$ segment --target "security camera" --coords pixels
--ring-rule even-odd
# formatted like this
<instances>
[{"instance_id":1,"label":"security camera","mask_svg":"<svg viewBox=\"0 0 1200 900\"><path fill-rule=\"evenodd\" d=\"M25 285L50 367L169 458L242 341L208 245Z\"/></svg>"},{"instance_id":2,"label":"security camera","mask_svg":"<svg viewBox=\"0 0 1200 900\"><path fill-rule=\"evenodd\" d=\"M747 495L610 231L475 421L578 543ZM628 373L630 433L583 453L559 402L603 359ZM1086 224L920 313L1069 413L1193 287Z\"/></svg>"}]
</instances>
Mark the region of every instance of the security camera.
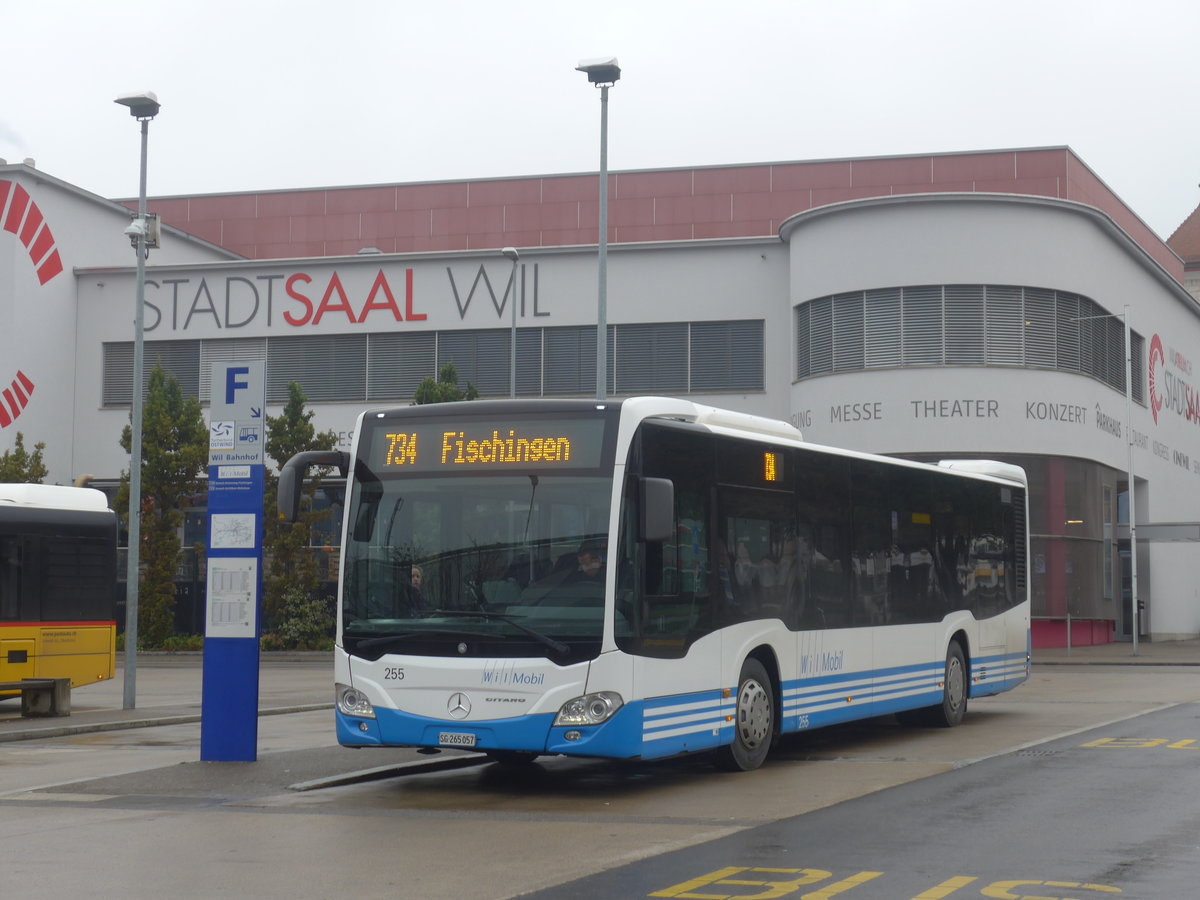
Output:
<instances>
[{"instance_id":1,"label":"security camera","mask_svg":"<svg viewBox=\"0 0 1200 900\"><path fill-rule=\"evenodd\" d=\"M134 219L124 230L124 234L132 239L146 236L147 230L145 220L139 217Z\"/></svg>"},{"instance_id":2,"label":"security camera","mask_svg":"<svg viewBox=\"0 0 1200 900\"><path fill-rule=\"evenodd\" d=\"M621 71L616 57L604 57L581 60L575 70L586 73L590 83L599 85L612 84L619 80Z\"/></svg>"}]
</instances>

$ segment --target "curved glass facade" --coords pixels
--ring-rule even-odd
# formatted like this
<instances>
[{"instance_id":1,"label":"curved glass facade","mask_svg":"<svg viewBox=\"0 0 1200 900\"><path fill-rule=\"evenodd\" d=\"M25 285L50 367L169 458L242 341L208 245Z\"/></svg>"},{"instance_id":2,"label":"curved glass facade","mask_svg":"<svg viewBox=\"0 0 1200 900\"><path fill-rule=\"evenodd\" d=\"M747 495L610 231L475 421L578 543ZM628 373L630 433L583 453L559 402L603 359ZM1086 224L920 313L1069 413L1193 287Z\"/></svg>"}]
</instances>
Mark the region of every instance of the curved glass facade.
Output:
<instances>
[{"instance_id":1,"label":"curved glass facade","mask_svg":"<svg viewBox=\"0 0 1200 900\"><path fill-rule=\"evenodd\" d=\"M796 380L827 374L883 368L938 366L999 366L1056 370L1091 376L1123 393L1125 389L1124 321L1085 296L1051 289L1002 285L964 285L960 284L877 288L825 296L799 304L794 309ZM1144 404L1144 338L1132 332L1133 399Z\"/></svg>"}]
</instances>

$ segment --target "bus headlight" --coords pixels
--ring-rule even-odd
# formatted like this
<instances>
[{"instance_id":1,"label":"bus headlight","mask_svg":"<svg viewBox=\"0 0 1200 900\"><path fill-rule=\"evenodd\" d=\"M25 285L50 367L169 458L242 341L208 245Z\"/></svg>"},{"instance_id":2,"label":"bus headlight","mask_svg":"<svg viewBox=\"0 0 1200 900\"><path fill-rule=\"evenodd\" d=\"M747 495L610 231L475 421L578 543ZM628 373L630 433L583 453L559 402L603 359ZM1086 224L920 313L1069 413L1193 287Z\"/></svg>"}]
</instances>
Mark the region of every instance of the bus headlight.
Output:
<instances>
[{"instance_id":1,"label":"bus headlight","mask_svg":"<svg viewBox=\"0 0 1200 900\"><path fill-rule=\"evenodd\" d=\"M364 718L375 718L375 714L371 703L361 691L344 684L336 684L336 704L339 711L348 716Z\"/></svg>"},{"instance_id":2,"label":"bus headlight","mask_svg":"<svg viewBox=\"0 0 1200 900\"><path fill-rule=\"evenodd\" d=\"M598 725L608 720L622 707L623 701L620 695L614 692L603 691L587 694L573 699L564 704L559 711L554 722L554 726L575 726Z\"/></svg>"}]
</instances>

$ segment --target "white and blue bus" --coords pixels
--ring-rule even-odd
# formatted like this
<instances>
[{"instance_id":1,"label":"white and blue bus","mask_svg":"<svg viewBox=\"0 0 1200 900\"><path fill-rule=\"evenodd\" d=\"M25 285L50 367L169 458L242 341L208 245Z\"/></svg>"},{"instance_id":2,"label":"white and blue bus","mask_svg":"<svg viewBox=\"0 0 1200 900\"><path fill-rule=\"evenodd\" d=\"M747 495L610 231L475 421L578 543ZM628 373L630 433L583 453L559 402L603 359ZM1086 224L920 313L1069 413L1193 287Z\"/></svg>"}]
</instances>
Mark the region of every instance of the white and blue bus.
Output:
<instances>
[{"instance_id":1,"label":"white and blue bus","mask_svg":"<svg viewBox=\"0 0 1200 900\"><path fill-rule=\"evenodd\" d=\"M280 473L280 515L294 517L306 468L335 465L348 477L335 656L337 736L343 745L474 749L511 764L548 753L643 760L711 749L730 769L756 769L778 735L884 714L950 726L961 722L969 699L1009 690L1028 678L1030 658L1026 479L1019 467L986 460L957 460L936 466L812 445L786 423L669 398L642 397L611 401L482 401L369 410L359 418L352 451L297 454Z\"/></svg>"}]
</instances>

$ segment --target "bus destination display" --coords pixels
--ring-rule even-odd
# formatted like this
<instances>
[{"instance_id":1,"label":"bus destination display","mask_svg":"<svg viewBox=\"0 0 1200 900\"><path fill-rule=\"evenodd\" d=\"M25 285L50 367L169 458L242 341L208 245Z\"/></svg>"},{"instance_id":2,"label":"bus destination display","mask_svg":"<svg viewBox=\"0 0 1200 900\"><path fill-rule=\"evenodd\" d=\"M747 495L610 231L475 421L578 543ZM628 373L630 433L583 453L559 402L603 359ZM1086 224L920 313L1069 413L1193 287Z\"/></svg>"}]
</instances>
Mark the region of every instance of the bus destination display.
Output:
<instances>
[{"instance_id":1,"label":"bus destination display","mask_svg":"<svg viewBox=\"0 0 1200 900\"><path fill-rule=\"evenodd\" d=\"M396 421L377 422L370 446L370 462L375 471L414 472L504 470L574 470L595 468L600 464L605 422L599 419L547 419L516 423L482 422L425 424Z\"/></svg>"}]
</instances>

